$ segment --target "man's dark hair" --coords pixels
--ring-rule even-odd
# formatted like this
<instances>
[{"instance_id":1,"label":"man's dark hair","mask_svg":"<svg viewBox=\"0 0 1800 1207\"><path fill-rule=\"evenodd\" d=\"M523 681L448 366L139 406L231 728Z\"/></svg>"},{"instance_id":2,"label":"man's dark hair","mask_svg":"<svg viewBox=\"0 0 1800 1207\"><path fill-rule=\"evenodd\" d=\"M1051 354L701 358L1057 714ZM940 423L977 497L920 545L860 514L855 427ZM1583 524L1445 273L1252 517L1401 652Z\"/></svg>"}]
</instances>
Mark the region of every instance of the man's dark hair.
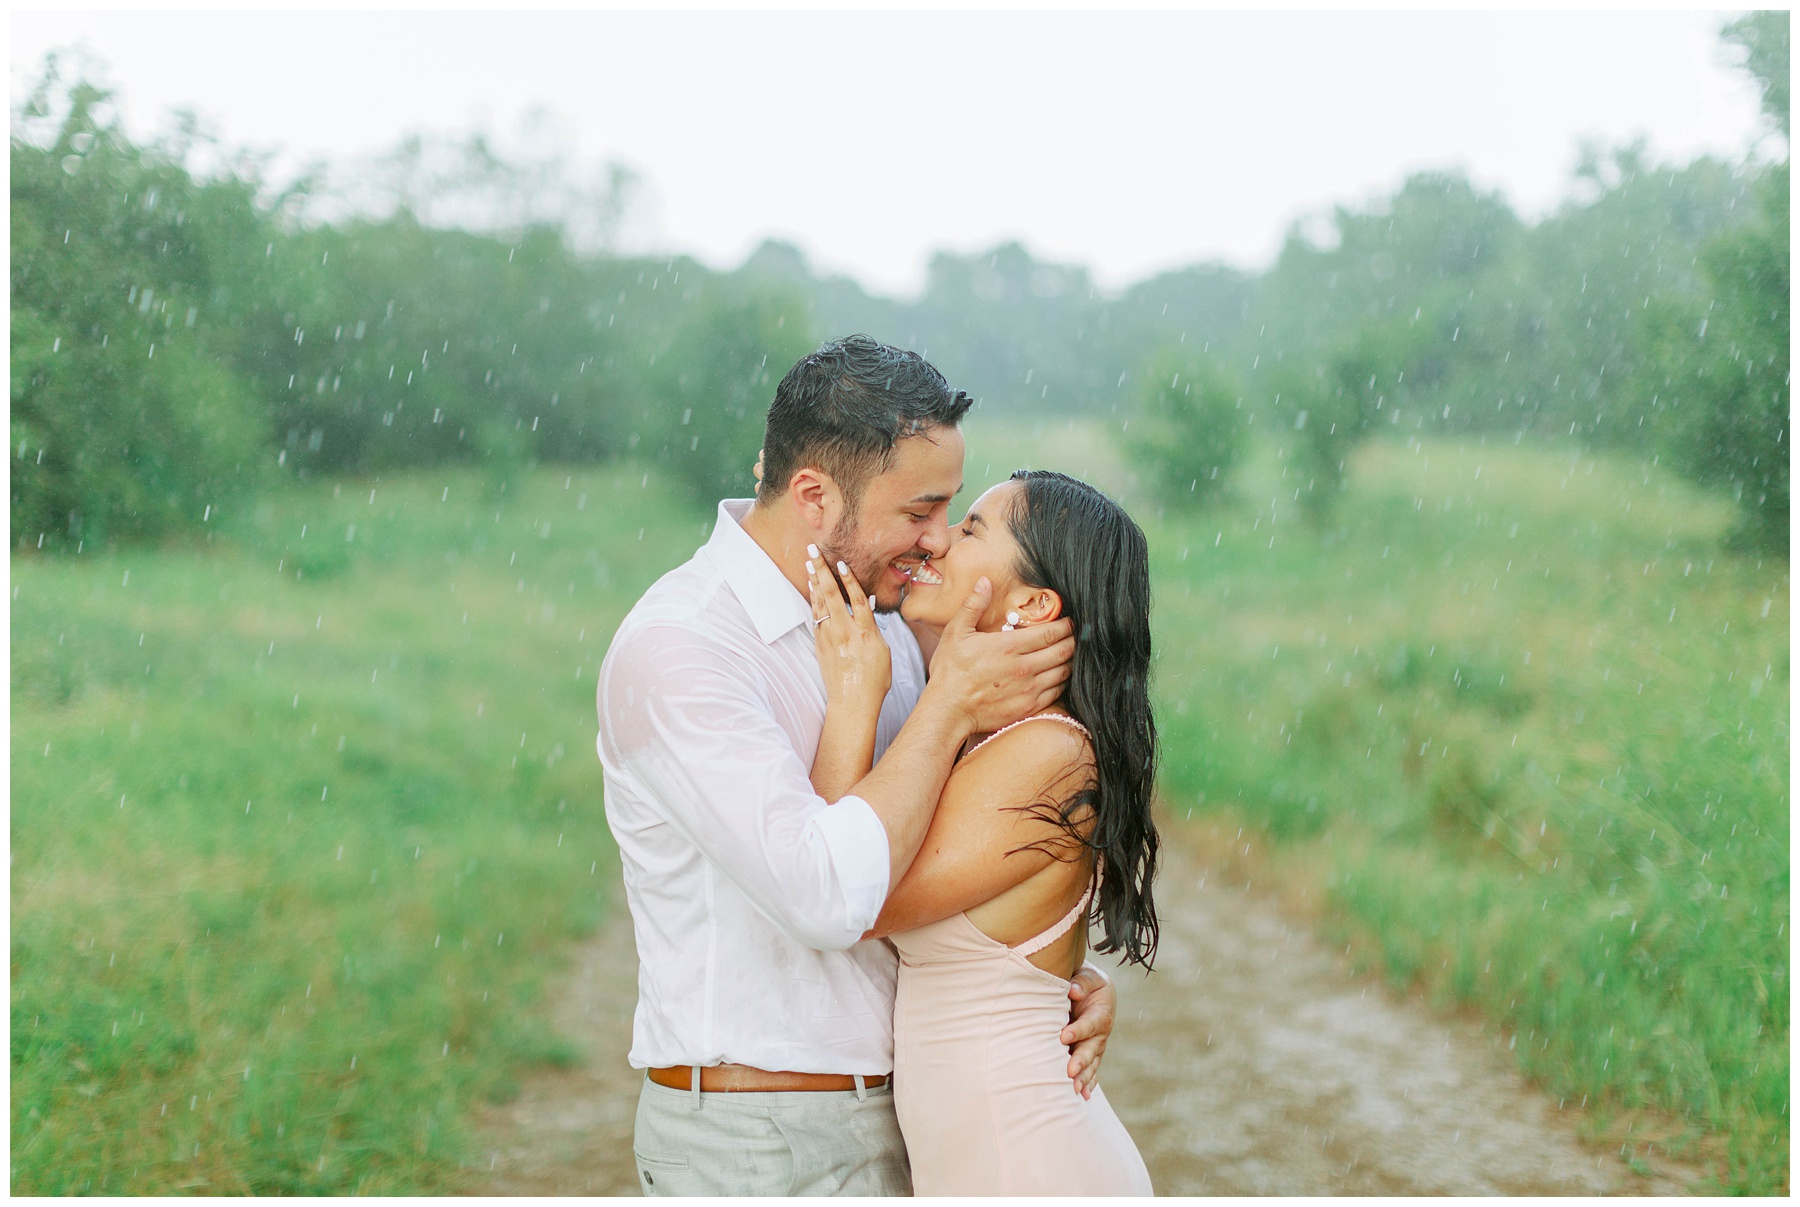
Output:
<instances>
[{"instance_id":1,"label":"man's dark hair","mask_svg":"<svg viewBox=\"0 0 1800 1207\"><path fill-rule=\"evenodd\" d=\"M937 426L957 426L973 402L965 392L951 390L944 376L917 353L881 344L867 335L857 334L827 342L798 361L779 384L767 415L763 449L763 478L758 499L769 503L785 492L794 473L810 465L826 471L844 492L849 506L854 512L870 479L890 467L897 442Z\"/></svg>"}]
</instances>

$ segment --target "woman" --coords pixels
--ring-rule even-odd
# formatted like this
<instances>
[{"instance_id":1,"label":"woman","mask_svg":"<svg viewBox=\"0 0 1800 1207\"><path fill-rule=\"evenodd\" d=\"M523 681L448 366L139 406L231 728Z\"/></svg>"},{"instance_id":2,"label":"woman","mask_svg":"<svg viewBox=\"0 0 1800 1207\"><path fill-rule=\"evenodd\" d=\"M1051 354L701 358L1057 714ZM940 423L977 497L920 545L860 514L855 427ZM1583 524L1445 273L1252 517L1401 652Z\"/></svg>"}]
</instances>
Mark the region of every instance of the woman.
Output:
<instances>
[{"instance_id":1,"label":"woman","mask_svg":"<svg viewBox=\"0 0 1800 1207\"><path fill-rule=\"evenodd\" d=\"M1071 618L1078 634L1070 679L1059 702L1036 716L970 740L946 787L919 854L888 900L872 934L891 938L901 956L895 1023L895 1102L918 1194L1150 1194L1144 1162L1102 1093L1072 1093L1059 1033L1067 1021L1069 979L1085 958L1088 924L1102 928L1098 949L1150 967L1158 933L1150 889L1158 842L1149 812L1157 743L1146 684L1150 654L1147 548L1143 533L1118 505L1085 483L1051 472L1020 471L976 500L946 555L917 569L901 614L932 643L982 576L992 582L992 604L976 628L991 631ZM834 801L869 770L875 723L889 680L888 654L857 584L846 581L849 601L824 564L809 563L818 646L828 694L827 719L813 773L815 788Z\"/></svg>"}]
</instances>

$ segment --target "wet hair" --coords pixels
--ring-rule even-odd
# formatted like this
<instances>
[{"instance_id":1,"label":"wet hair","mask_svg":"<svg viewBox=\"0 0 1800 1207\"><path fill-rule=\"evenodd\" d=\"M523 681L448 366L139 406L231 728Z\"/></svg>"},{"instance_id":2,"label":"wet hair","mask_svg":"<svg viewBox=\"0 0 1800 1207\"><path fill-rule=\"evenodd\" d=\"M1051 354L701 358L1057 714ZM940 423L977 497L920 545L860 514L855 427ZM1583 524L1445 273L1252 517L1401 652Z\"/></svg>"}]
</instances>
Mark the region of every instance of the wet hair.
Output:
<instances>
[{"instance_id":1,"label":"wet hair","mask_svg":"<svg viewBox=\"0 0 1800 1207\"><path fill-rule=\"evenodd\" d=\"M857 334L826 342L794 365L779 384L767 415L763 446L764 477L758 492L759 502L770 502L784 494L795 471L811 466L824 470L839 485L853 514L869 481L892 464L895 445L902 439L927 432L931 427L958 425L973 402L967 393L951 390L944 376L919 354L881 344L868 335Z\"/></svg>"},{"instance_id":2,"label":"wet hair","mask_svg":"<svg viewBox=\"0 0 1800 1207\"><path fill-rule=\"evenodd\" d=\"M1150 811L1158 747L1148 688L1151 651L1148 552L1144 533L1119 504L1084 482L1053 471L1019 470L1010 477L1022 485L1006 522L1019 549L1015 572L1025 585L1056 591L1074 628L1076 645L1061 705L1089 731L1095 764L1094 782L1057 806L1035 811L1096 854L1102 876L1090 917L1104 932L1096 952L1122 952L1125 959L1150 968L1160 934L1151 891L1159 842Z\"/></svg>"}]
</instances>

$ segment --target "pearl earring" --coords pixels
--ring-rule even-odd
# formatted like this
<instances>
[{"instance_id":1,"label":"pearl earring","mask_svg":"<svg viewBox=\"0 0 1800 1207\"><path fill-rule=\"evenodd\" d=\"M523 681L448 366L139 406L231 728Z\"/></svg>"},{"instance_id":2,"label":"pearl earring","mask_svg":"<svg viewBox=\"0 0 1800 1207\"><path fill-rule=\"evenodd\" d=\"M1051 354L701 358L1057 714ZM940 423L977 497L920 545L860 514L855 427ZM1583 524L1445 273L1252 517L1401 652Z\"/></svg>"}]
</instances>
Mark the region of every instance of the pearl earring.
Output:
<instances>
[{"instance_id":1,"label":"pearl earring","mask_svg":"<svg viewBox=\"0 0 1800 1207\"><path fill-rule=\"evenodd\" d=\"M1007 623L1002 626L1002 632L1013 631L1020 621L1020 614L1016 611L1009 611L1007 615Z\"/></svg>"}]
</instances>

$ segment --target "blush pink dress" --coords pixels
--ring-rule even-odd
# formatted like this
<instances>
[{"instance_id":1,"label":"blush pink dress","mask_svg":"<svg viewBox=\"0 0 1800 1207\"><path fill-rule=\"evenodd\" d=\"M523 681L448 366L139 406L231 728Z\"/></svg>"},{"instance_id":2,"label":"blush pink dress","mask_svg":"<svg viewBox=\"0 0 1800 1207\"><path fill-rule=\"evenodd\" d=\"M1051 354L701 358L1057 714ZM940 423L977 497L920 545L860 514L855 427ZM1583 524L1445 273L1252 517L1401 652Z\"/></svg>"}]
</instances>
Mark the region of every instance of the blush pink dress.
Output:
<instances>
[{"instance_id":1,"label":"blush pink dress","mask_svg":"<svg viewBox=\"0 0 1800 1207\"><path fill-rule=\"evenodd\" d=\"M895 1105L910 1161L916 1195L1148 1195L1153 1192L1143 1158L1099 1088L1084 1101L1067 1075L1069 1053L1058 1037L1069 1018L1068 981L1029 963L1028 956L1062 936L1084 916L1093 891L1091 885L1075 908L1052 928L1012 948L984 934L963 913L890 937L901 957L895 1013ZM1055 713L1026 719L1059 720L1080 728L1079 723Z\"/></svg>"}]
</instances>

